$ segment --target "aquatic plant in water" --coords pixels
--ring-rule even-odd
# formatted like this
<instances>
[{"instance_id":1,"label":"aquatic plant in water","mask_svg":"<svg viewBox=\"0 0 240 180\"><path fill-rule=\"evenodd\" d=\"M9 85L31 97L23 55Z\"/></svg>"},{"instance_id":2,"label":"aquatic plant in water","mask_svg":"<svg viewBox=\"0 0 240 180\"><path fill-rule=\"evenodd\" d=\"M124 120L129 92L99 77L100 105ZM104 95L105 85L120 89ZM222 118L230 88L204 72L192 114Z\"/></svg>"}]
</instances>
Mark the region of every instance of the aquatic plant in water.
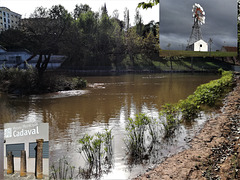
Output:
<instances>
[{"instance_id":1,"label":"aquatic plant in water","mask_svg":"<svg viewBox=\"0 0 240 180\"><path fill-rule=\"evenodd\" d=\"M58 163L52 165L50 169L51 169L50 175L50 179L73 179L74 177L75 166L71 166L69 162L67 161L66 157L64 157L60 159L59 158Z\"/></svg>"},{"instance_id":2,"label":"aquatic plant in water","mask_svg":"<svg viewBox=\"0 0 240 180\"><path fill-rule=\"evenodd\" d=\"M155 120L151 119L144 114L139 114L133 119L134 118L129 118L127 122L126 127L127 134L125 139L125 143L127 148L127 152L133 157L134 157L136 161L137 159L140 160L145 156L149 155L149 154L152 149L153 143L157 141L157 124ZM146 140L148 140L148 143L146 143Z\"/></svg>"},{"instance_id":3,"label":"aquatic plant in water","mask_svg":"<svg viewBox=\"0 0 240 180\"><path fill-rule=\"evenodd\" d=\"M87 168L79 168L79 177L84 178L89 178L93 175L96 177L100 177L104 169L105 172L109 170L111 168L112 162L112 157L113 153L112 146L112 141L113 137L110 130L106 128L104 133L95 133L94 135L90 135L86 134L78 141L81 145L79 152L83 157L87 163Z\"/></svg>"},{"instance_id":4,"label":"aquatic plant in water","mask_svg":"<svg viewBox=\"0 0 240 180\"><path fill-rule=\"evenodd\" d=\"M169 137L173 134L175 130L178 126L179 125L178 112L178 107L176 105L170 104L167 104L163 105L161 110L159 114L161 119L164 117L166 119L162 121L162 124L164 128L164 136L165 138Z\"/></svg>"}]
</instances>

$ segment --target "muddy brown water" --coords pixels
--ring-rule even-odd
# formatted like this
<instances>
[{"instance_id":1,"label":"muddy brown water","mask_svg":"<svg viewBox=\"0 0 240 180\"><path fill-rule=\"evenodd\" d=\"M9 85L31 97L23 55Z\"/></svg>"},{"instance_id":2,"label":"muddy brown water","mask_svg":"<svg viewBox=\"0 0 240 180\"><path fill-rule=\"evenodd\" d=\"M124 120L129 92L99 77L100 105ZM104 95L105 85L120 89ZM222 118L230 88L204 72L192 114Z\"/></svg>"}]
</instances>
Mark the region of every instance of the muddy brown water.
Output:
<instances>
[{"instance_id":1,"label":"muddy brown water","mask_svg":"<svg viewBox=\"0 0 240 180\"><path fill-rule=\"evenodd\" d=\"M66 91L42 95L35 95L28 97L15 97L4 94L0 94L0 117L1 129L3 128L3 124L9 122L48 122L50 126L50 162L54 162L65 155L71 164L77 167L84 166L82 157L78 151L79 146L78 141L82 135L86 133L91 134L102 131L106 126L110 128L114 137L113 142L113 148L114 152L113 161L113 166L108 174L103 175L103 179L125 179L133 177L140 173L142 173L150 166L163 160L163 159L188 147L187 143L196 133L201 128L209 115L204 114L190 126L181 125L177 131L175 136L169 141L163 142L157 146L158 151L153 157L141 164L128 164L124 141L123 140L126 134L125 127L126 120L130 117L134 117L137 113L144 113L153 118L157 119L160 106L166 103L175 103L191 94L195 91L196 87L211 80L219 78L219 76L211 74L127 74L129 75L109 76L98 76L84 77L88 82L88 86L85 90L71 91Z\"/></svg>"}]
</instances>

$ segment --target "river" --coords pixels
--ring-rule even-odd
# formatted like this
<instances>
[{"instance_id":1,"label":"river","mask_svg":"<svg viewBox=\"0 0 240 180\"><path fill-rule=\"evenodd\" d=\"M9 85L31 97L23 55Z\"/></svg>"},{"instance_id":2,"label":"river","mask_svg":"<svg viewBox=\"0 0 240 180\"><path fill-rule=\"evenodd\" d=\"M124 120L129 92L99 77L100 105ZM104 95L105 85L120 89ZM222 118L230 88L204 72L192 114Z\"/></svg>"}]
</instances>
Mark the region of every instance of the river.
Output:
<instances>
[{"instance_id":1,"label":"river","mask_svg":"<svg viewBox=\"0 0 240 180\"><path fill-rule=\"evenodd\" d=\"M69 163L77 167L84 165L82 157L78 152L79 146L78 140L86 133L91 134L102 131L106 127L112 129L113 139L113 166L108 174L103 174L103 179L125 179L133 177L140 173L144 172L153 162L159 162L165 158L188 147L187 143L189 138L193 137L196 133L203 125L207 117L203 113L203 116L190 126L182 125L179 129L179 134L172 139L172 143L166 143L159 148L158 157L155 161L150 160L146 163L142 164L128 164L124 141L126 133L125 129L126 121L129 117L133 117L139 113L144 113L153 118L157 119L160 106L166 103L175 103L191 94L195 91L196 87L211 80L219 78L219 76L211 74L182 74L131 74L115 76L93 76L83 77L88 81L88 86L85 90L71 91L65 91L42 95L34 95L27 97L17 97L0 94L0 117L1 129L3 128L3 124L9 122L40 122L49 123L50 127L50 162L52 163L64 156L68 159Z\"/></svg>"}]
</instances>

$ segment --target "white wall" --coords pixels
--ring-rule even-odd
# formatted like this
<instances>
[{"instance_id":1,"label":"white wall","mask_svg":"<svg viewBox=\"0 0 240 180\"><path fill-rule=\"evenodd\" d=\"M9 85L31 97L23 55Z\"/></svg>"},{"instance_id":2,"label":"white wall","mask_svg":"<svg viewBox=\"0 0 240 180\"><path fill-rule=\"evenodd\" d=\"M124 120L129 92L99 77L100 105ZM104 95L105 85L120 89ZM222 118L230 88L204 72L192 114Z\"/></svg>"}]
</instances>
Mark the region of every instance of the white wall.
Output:
<instances>
[{"instance_id":1,"label":"white wall","mask_svg":"<svg viewBox=\"0 0 240 180\"><path fill-rule=\"evenodd\" d=\"M194 51L202 51L207 52L208 50L208 45L205 41L201 40L200 40L194 43Z\"/></svg>"}]
</instances>

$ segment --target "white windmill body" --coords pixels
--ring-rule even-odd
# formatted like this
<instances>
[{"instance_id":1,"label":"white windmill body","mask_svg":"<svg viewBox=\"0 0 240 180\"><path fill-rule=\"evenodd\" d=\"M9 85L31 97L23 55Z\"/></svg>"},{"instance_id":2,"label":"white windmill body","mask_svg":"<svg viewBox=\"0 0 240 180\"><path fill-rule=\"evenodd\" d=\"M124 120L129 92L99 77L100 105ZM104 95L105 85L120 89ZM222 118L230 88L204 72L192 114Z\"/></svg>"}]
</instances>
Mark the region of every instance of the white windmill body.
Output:
<instances>
[{"instance_id":1,"label":"white windmill body","mask_svg":"<svg viewBox=\"0 0 240 180\"><path fill-rule=\"evenodd\" d=\"M192 51L208 51L208 44L203 40L202 35L201 29L200 26L204 24L205 24L205 13L203 9L199 4L195 3L193 6L192 13L193 11L194 25L192 26L192 30L189 41L188 40L188 45L186 49Z\"/></svg>"}]
</instances>

